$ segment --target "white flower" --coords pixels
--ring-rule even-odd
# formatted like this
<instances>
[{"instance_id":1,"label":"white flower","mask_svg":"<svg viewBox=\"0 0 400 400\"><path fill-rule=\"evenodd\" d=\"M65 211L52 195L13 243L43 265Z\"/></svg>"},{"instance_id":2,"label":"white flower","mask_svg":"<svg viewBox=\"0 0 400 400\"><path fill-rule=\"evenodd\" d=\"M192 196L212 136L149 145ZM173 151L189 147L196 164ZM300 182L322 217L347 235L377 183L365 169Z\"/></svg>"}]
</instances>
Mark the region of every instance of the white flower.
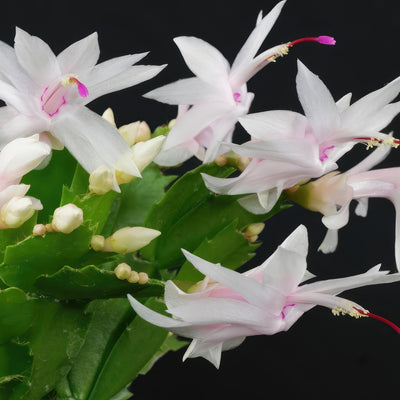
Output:
<instances>
[{"instance_id":1,"label":"white flower","mask_svg":"<svg viewBox=\"0 0 400 400\"><path fill-rule=\"evenodd\" d=\"M306 228L300 225L278 248L273 255L261 265L243 274L206 261L183 250L185 257L207 278L197 287L198 291L189 294L182 291L171 281L167 281L165 289L165 304L173 319L157 313L149 309L128 294L128 298L136 313L149 322L167 329L179 335L193 339L183 358L202 356L218 367L220 362L221 351L233 348L242 343L246 336L265 334L270 335L287 330L307 311L317 305L331 308L334 313L345 313L355 317L366 316L375 316L356 303L336 296L342 291L362 286L396 281L400 280L400 274L387 275L387 271L379 271L378 265L365 273L351 277L321 281L299 285L314 276L307 270L306 258L308 244Z\"/></svg>"},{"instance_id":2,"label":"white flower","mask_svg":"<svg viewBox=\"0 0 400 400\"><path fill-rule=\"evenodd\" d=\"M174 39L188 67L197 77L182 79L147 93L145 96L169 104L181 105L176 122L169 133L162 152L156 161L166 166L180 163L195 155L205 163L212 161L217 155L220 141L231 142L233 130L239 117L246 115L255 95L247 91L246 83L255 74L278 57L286 55L290 47L302 41L314 41L325 44L334 44L333 38L324 36L300 39L295 41L273 47L256 56L258 50L274 24L280 13L285 1L281 1L263 19L260 13L256 26L239 52L231 67L225 57L215 48L206 42L195 37L179 37Z\"/></svg>"},{"instance_id":3,"label":"white flower","mask_svg":"<svg viewBox=\"0 0 400 400\"><path fill-rule=\"evenodd\" d=\"M146 55L146 53L118 57L96 65L100 53L96 32L68 47L56 57L50 48L44 41L17 28L14 49L0 41L0 98L8 104L0 109L0 144L4 146L14 138L27 136L43 131L48 132L70 151L84 168L90 173L101 165L108 165L112 170L116 169L140 177L139 171L129 156L129 148L116 129L98 115L84 106L88 103L105 94L126 88L151 78L161 70L164 66L131 66Z\"/></svg>"},{"instance_id":4,"label":"white flower","mask_svg":"<svg viewBox=\"0 0 400 400\"><path fill-rule=\"evenodd\" d=\"M283 189L289 188L306 179L319 177L337 168L336 161L352 148L357 143L363 142L370 145L382 143L397 146L399 142L388 135L380 132L400 111L400 102L390 103L400 92L400 77L380 89L367 95L350 105L350 95L343 96L336 104L329 91L322 81L298 61L297 88L299 98L305 112L305 116L295 112L279 110L256 113L240 118L240 122L252 137L252 141L239 145L225 144L220 148L224 151L232 150L240 155L253 158L252 162L239 177L225 179L202 175L208 188L216 193L229 194L255 194L241 200L241 204L250 211L257 213L265 213L272 207Z\"/></svg>"}]
</instances>

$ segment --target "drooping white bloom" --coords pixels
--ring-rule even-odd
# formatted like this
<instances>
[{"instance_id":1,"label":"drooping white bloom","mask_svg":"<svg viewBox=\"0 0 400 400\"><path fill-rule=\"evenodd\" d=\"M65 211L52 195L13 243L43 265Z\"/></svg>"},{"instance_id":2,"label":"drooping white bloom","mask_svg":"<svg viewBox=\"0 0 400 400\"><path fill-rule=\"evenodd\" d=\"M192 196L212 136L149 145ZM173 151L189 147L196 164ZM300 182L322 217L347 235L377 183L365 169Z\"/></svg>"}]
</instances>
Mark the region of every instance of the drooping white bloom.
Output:
<instances>
[{"instance_id":1,"label":"drooping white bloom","mask_svg":"<svg viewBox=\"0 0 400 400\"><path fill-rule=\"evenodd\" d=\"M392 202L395 208L396 215L395 224L396 228L395 243L395 254L397 269L400 270L400 167L369 170L384 159L390 151L390 147L384 148L380 147L358 164L345 173L333 172L302 186L298 190L288 194L290 200L294 201L306 208L323 214L322 222L329 229L319 249L325 253L330 253L336 250L338 242L338 230L348 223L351 200L357 200L358 204L355 210L357 215L366 217L368 209L368 201L369 197L386 198Z\"/></svg>"},{"instance_id":2,"label":"drooping white bloom","mask_svg":"<svg viewBox=\"0 0 400 400\"><path fill-rule=\"evenodd\" d=\"M167 281L165 289L165 303L172 318L157 313L147 308L128 294L132 306L141 317L154 324L165 328L179 335L193 339L183 358L202 356L218 367L220 362L221 351L233 348L241 344L246 336L266 334L270 335L287 330L300 318L303 313L318 305L330 308L336 313L346 313L356 317L373 315L356 303L336 296L342 291L357 287L400 280L400 274L387 275L387 271L379 271L379 265L360 275L299 285L314 276L307 270L306 258L308 245L307 232L304 226L299 226L278 248L273 255L260 266L242 274L206 261L183 250L185 256L206 278L197 288L196 292L188 294L179 289L172 281Z\"/></svg>"},{"instance_id":3,"label":"drooping white bloom","mask_svg":"<svg viewBox=\"0 0 400 400\"><path fill-rule=\"evenodd\" d=\"M96 65L100 53L96 32L70 46L56 56L44 41L17 28L14 48L0 41L0 98L8 104L0 109L0 145L3 146L15 138L28 136L40 132L49 132L51 136L67 148L87 171L91 172L101 165L107 165L113 170L118 170L140 177L140 173L129 155L129 147L113 126L84 106L102 95L129 87L151 78L161 71L164 66L132 66L146 55L146 53L118 57Z\"/></svg>"},{"instance_id":4,"label":"drooping white bloom","mask_svg":"<svg viewBox=\"0 0 400 400\"><path fill-rule=\"evenodd\" d=\"M29 185L19 184L22 177L40 164L50 154L51 148L45 141L39 141L39 135L34 135L30 137L15 139L4 147L0 152L0 200L1 216L0 229L11 227L14 228L20 226L33 215L34 210L38 210L42 208L40 201L31 197L24 197L29 189Z\"/></svg>"},{"instance_id":5,"label":"drooping white bloom","mask_svg":"<svg viewBox=\"0 0 400 400\"><path fill-rule=\"evenodd\" d=\"M314 41L325 44L335 44L334 39L326 36L301 39L271 48L256 56L258 50L274 24L280 13L285 1L280 1L263 19L260 13L256 26L239 52L231 67L223 55L215 48L208 43L195 37L179 37L174 39L187 65L197 77L182 79L147 93L145 96L169 104L181 105L182 107L164 145L162 153L156 161L165 165L176 165L194 155L206 163L214 160L218 152L218 148L221 141L231 142L234 127L239 117L247 114L255 94L247 91L246 82L264 67L278 57L287 54L289 48L299 42L306 41Z\"/></svg>"},{"instance_id":6,"label":"drooping white bloom","mask_svg":"<svg viewBox=\"0 0 400 400\"><path fill-rule=\"evenodd\" d=\"M319 177L337 168L336 161L352 148L358 142L378 143L382 142L397 146L399 142L388 135L380 132L400 111L400 102L390 103L400 92L400 77L380 89L367 95L350 105L350 95L346 95L336 103L329 91L322 81L298 61L297 88L299 98L305 112L305 116L295 112L279 110L256 113L240 118L240 122L252 137L252 141L239 145L227 144L221 147L225 151L231 150L243 156L252 157L253 161L239 177L222 179L203 175L207 187L216 193L231 194L256 194L241 200L241 204L250 211L257 213L267 212L273 205L283 189L289 188L301 181L306 179Z\"/></svg>"}]
</instances>

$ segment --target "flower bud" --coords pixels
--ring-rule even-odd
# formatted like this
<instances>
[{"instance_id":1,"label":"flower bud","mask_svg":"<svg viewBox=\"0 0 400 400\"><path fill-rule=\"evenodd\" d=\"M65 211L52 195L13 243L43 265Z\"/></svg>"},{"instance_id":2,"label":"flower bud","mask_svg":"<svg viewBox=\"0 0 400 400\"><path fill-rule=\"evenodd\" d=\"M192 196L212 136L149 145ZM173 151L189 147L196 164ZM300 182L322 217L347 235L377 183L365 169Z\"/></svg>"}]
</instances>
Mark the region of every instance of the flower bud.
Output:
<instances>
[{"instance_id":1,"label":"flower bud","mask_svg":"<svg viewBox=\"0 0 400 400\"><path fill-rule=\"evenodd\" d=\"M136 143L149 140L151 137L151 131L148 125L145 121L137 121L135 122L121 126L118 130L121 135L128 144L129 146L133 146Z\"/></svg>"},{"instance_id":2,"label":"flower bud","mask_svg":"<svg viewBox=\"0 0 400 400\"><path fill-rule=\"evenodd\" d=\"M106 239L105 244L103 251L113 251L117 253L124 254L136 251L150 243L154 239L162 233L160 231L148 228L142 227L126 227L117 231L110 237Z\"/></svg>"},{"instance_id":3,"label":"flower bud","mask_svg":"<svg viewBox=\"0 0 400 400\"><path fill-rule=\"evenodd\" d=\"M336 211L336 205L341 205L352 199L352 189L346 182L346 175L333 171L316 180L301 186L294 192L286 192L288 199L296 203L309 210L319 212L324 215L328 215Z\"/></svg>"},{"instance_id":4,"label":"flower bud","mask_svg":"<svg viewBox=\"0 0 400 400\"><path fill-rule=\"evenodd\" d=\"M102 115L103 118L108 122L115 127L116 127L113 110L111 108L107 108Z\"/></svg>"},{"instance_id":5,"label":"flower bud","mask_svg":"<svg viewBox=\"0 0 400 400\"><path fill-rule=\"evenodd\" d=\"M143 272L139 272L138 277L139 277L138 282L140 284L146 284L148 282L149 278L147 273Z\"/></svg>"},{"instance_id":6,"label":"flower bud","mask_svg":"<svg viewBox=\"0 0 400 400\"><path fill-rule=\"evenodd\" d=\"M132 153L133 159L139 170L141 171L151 163L161 150L164 141L166 137L161 135L149 140L135 144L131 149Z\"/></svg>"},{"instance_id":7,"label":"flower bud","mask_svg":"<svg viewBox=\"0 0 400 400\"><path fill-rule=\"evenodd\" d=\"M214 161L216 165L221 166L225 166L227 163L227 158L224 154L220 154L218 155L217 155Z\"/></svg>"},{"instance_id":8,"label":"flower bud","mask_svg":"<svg viewBox=\"0 0 400 400\"><path fill-rule=\"evenodd\" d=\"M263 223L253 223L249 225L245 231L245 235L246 234L250 236L254 235L258 235L262 232L265 227L265 224Z\"/></svg>"},{"instance_id":9,"label":"flower bud","mask_svg":"<svg viewBox=\"0 0 400 400\"><path fill-rule=\"evenodd\" d=\"M71 203L58 208L54 211L53 218L51 225L54 231L58 232L67 233L67 234L71 232L80 226L83 222L83 213L82 209Z\"/></svg>"},{"instance_id":10,"label":"flower bud","mask_svg":"<svg viewBox=\"0 0 400 400\"><path fill-rule=\"evenodd\" d=\"M95 251L99 251L103 250L104 246L105 240L104 236L98 235L94 235L91 240L90 247Z\"/></svg>"},{"instance_id":11,"label":"flower bud","mask_svg":"<svg viewBox=\"0 0 400 400\"><path fill-rule=\"evenodd\" d=\"M113 189L114 179L114 175L110 168L105 165L101 165L92 172L89 177L89 190L93 193L100 195L102 195L108 192Z\"/></svg>"},{"instance_id":12,"label":"flower bud","mask_svg":"<svg viewBox=\"0 0 400 400\"><path fill-rule=\"evenodd\" d=\"M121 280L124 280L129 278L132 271L131 272L131 268L128 264L124 263L120 263L114 270L114 272L117 278Z\"/></svg>"},{"instance_id":13,"label":"flower bud","mask_svg":"<svg viewBox=\"0 0 400 400\"><path fill-rule=\"evenodd\" d=\"M47 232L46 227L44 224L36 224L33 228L33 232L32 232L34 236L44 236L46 233Z\"/></svg>"},{"instance_id":14,"label":"flower bud","mask_svg":"<svg viewBox=\"0 0 400 400\"><path fill-rule=\"evenodd\" d=\"M129 283L138 283L140 278L138 273L135 271L131 271L131 272L128 278L127 279Z\"/></svg>"},{"instance_id":15,"label":"flower bud","mask_svg":"<svg viewBox=\"0 0 400 400\"><path fill-rule=\"evenodd\" d=\"M34 213L34 207L32 201L29 197L19 197L17 196L12 198L1 208L0 217L2 223L5 227L10 228L18 228L30 218L31 218Z\"/></svg>"}]
</instances>

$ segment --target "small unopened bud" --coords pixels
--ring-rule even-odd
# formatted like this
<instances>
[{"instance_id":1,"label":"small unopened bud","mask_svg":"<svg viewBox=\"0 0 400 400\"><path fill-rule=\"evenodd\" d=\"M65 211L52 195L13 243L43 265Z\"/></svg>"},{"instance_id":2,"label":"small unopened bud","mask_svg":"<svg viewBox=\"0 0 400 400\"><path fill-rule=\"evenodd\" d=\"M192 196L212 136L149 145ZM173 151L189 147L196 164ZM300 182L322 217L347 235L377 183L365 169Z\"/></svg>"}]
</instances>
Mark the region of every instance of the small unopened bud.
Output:
<instances>
[{"instance_id":1,"label":"small unopened bud","mask_svg":"<svg viewBox=\"0 0 400 400\"><path fill-rule=\"evenodd\" d=\"M136 251L150 243L154 239L162 233L160 231L148 228L142 227L126 227L117 231L110 237L105 240L103 251L112 251L117 253L124 254Z\"/></svg>"},{"instance_id":2,"label":"small unopened bud","mask_svg":"<svg viewBox=\"0 0 400 400\"><path fill-rule=\"evenodd\" d=\"M132 271L131 272L131 268L128 264L124 263L120 263L114 270L115 275L118 279L123 280L127 279L129 278Z\"/></svg>"},{"instance_id":3,"label":"small unopened bud","mask_svg":"<svg viewBox=\"0 0 400 400\"><path fill-rule=\"evenodd\" d=\"M127 277L128 282L133 283L138 283L140 278L138 273L135 271L131 271L131 272L128 278Z\"/></svg>"},{"instance_id":4,"label":"small unopened bud","mask_svg":"<svg viewBox=\"0 0 400 400\"><path fill-rule=\"evenodd\" d=\"M173 129L172 128L175 124L176 123L176 119L173 119L169 121L168 126L169 129Z\"/></svg>"},{"instance_id":5,"label":"small unopened bud","mask_svg":"<svg viewBox=\"0 0 400 400\"><path fill-rule=\"evenodd\" d=\"M135 122L121 126L118 130L120 134L128 144L129 146L133 146L136 143L149 140L151 137L151 131L148 125L145 121L137 121Z\"/></svg>"},{"instance_id":6,"label":"small unopened bud","mask_svg":"<svg viewBox=\"0 0 400 400\"><path fill-rule=\"evenodd\" d=\"M93 193L100 195L102 195L108 192L113 189L114 175L110 168L105 165L101 165L92 172L89 177L89 190Z\"/></svg>"},{"instance_id":7,"label":"small unopened bud","mask_svg":"<svg viewBox=\"0 0 400 400\"><path fill-rule=\"evenodd\" d=\"M105 240L104 236L98 235L94 235L91 240L90 247L95 251L99 251L103 250L104 246Z\"/></svg>"},{"instance_id":8,"label":"small unopened bud","mask_svg":"<svg viewBox=\"0 0 400 400\"><path fill-rule=\"evenodd\" d=\"M240 156L238 160L238 164L237 166L240 171L244 171L247 167L249 164L251 160L249 157L246 157Z\"/></svg>"},{"instance_id":9,"label":"small unopened bud","mask_svg":"<svg viewBox=\"0 0 400 400\"><path fill-rule=\"evenodd\" d=\"M18 196L11 198L1 209L0 216L2 224L9 228L17 228L19 227L30 218L31 218L34 213L34 208L31 199L28 197L19 197Z\"/></svg>"},{"instance_id":10,"label":"small unopened bud","mask_svg":"<svg viewBox=\"0 0 400 400\"><path fill-rule=\"evenodd\" d=\"M252 235L258 235L262 232L265 227L265 224L260 222L261 223L256 223L250 224L247 228L245 232L246 233L251 236Z\"/></svg>"},{"instance_id":11,"label":"small unopened bud","mask_svg":"<svg viewBox=\"0 0 400 400\"><path fill-rule=\"evenodd\" d=\"M146 284L148 282L149 278L147 273L143 272L139 272L139 275L138 273L139 278L138 283L141 284Z\"/></svg>"},{"instance_id":12,"label":"small unopened bud","mask_svg":"<svg viewBox=\"0 0 400 400\"><path fill-rule=\"evenodd\" d=\"M49 223L45 225L46 231L47 232L53 232L53 228L51 223Z\"/></svg>"},{"instance_id":13,"label":"small unopened bud","mask_svg":"<svg viewBox=\"0 0 400 400\"><path fill-rule=\"evenodd\" d=\"M227 163L227 157L223 154L221 154L217 156L214 161L218 166L225 166Z\"/></svg>"},{"instance_id":14,"label":"small unopened bud","mask_svg":"<svg viewBox=\"0 0 400 400\"><path fill-rule=\"evenodd\" d=\"M71 203L58 208L54 211L53 218L51 225L54 231L58 232L67 233L67 234L71 232L80 226L83 222L83 213L82 209Z\"/></svg>"},{"instance_id":15,"label":"small unopened bud","mask_svg":"<svg viewBox=\"0 0 400 400\"><path fill-rule=\"evenodd\" d=\"M44 224L36 224L33 228L33 232L32 232L34 236L44 236L46 233L47 232L46 227Z\"/></svg>"},{"instance_id":16,"label":"small unopened bud","mask_svg":"<svg viewBox=\"0 0 400 400\"><path fill-rule=\"evenodd\" d=\"M135 177L136 176L131 175L121 171L116 170L115 172L115 176L118 184L119 185L131 182Z\"/></svg>"},{"instance_id":17,"label":"small unopened bud","mask_svg":"<svg viewBox=\"0 0 400 400\"><path fill-rule=\"evenodd\" d=\"M112 125L115 127L116 127L113 110L111 108L107 108L102 115L102 117Z\"/></svg>"},{"instance_id":18,"label":"small unopened bud","mask_svg":"<svg viewBox=\"0 0 400 400\"><path fill-rule=\"evenodd\" d=\"M150 164L159 153L160 152L166 137L161 135L149 140L135 144L131 149L133 159L139 170L141 171Z\"/></svg>"}]
</instances>

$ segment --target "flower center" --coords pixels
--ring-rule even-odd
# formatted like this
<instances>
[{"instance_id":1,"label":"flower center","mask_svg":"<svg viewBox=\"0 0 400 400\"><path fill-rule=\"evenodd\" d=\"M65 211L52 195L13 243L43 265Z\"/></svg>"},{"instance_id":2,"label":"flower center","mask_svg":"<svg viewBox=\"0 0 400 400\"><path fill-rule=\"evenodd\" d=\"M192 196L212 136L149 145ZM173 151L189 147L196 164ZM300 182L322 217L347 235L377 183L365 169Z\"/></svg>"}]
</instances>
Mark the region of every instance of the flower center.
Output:
<instances>
[{"instance_id":1,"label":"flower center","mask_svg":"<svg viewBox=\"0 0 400 400\"><path fill-rule=\"evenodd\" d=\"M241 98L240 100L241 94L237 92L236 91L233 95L234 101L237 103L241 103Z\"/></svg>"},{"instance_id":2,"label":"flower center","mask_svg":"<svg viewBox=\"0 0 400 400\"><path fill-rule=\"evenodd\" d=\"M87 87L83 83L78 80L76 76L72 75L66 75L61 81L56 84L51 86L47 86L44 90L41 96L42 110L48 114L51 117L58 113L60 109L63 105L67 103L67 94L70 89L71 85L76 85L78 92L81 97L87 97L89 93Z\"/></svg>"}]
</instances>

